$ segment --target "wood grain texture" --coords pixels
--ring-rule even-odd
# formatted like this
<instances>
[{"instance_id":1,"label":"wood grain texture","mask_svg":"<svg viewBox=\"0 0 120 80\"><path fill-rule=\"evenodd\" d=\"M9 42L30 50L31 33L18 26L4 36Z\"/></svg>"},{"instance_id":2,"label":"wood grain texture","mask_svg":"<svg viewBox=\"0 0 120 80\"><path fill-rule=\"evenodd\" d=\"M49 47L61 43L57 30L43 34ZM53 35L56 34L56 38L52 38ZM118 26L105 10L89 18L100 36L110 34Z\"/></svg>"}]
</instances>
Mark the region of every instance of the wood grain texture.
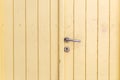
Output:
<instances>
[{"instance_id":1,"label":"wood grain texture","mask_svg":"<svg viewBox=\"0 0 120 80\"><path fill-rule=\"evenodd\" d=\"M58 14L59 18L59 36L58 34L59 40L59 52L58 50L59 54L59 64L58 62L59 66L59 80L64 80L65 75L64 71L65 73L64 68L65 63L64 60L64 41L63 43L64 37L64 27L65 23L64 25L64 20L65 16L64 18L65 11L64 13L65 8L64 10L65 4L64 0L59 0L59 9L58 7L59 11L58 9L59 13L58 12L59 16Z\"/></svg>"},{"instance_id":2,"label":"wood grain texture","mask_svg":"<svg viewBox=\"0 0 120 80\"><path fill-rule=\"evenodd\" d=\"M4 41L4 32L5 28L3 27L5 27L4 22L5 24L5 17L4 12L5 14L4 10L5 10L4 4L4 0L1 0L0 3L1 7L0 5L0 79L3 80L4 80L5 77L4 72L5 72L4 69L5 68L4 63L5 65L4 58L4 50L5 52L4 48L4 44L5 46Z\"/></svg>"},{"instance_id":3,"label":"wood grain texture","mask_svg":"<svg viewBox=\"0 0 120 80\"><path fill-rule=\"evenodd\" d=\"M103 1L99 0L98 5L98 80L109 80L109 62L110 56L109 58L110 51L109 46L110 46L109 42L110 44L109 40L110 42L109 37L110 33L109 35L110 32L108 31L110 30L109 17L110 13L109 12L110 10L109 5L110 7L109 2L109 0L105 0Z\"/></svg>"},{"instance_id":4,"label":"wood grain texture","mask_svg":"<svg viewBox=\"0 0 120 80\"><path fill-rule=\"evenodd\" d=\"M39 80L50 80L51 76L50 77L51 73L51 69L50 71L51 65L51 57L50 59L51 53L51 49L50 51L51 47L50 49L51 43L50 45L51 39L51 34L50 29L51 25L50 21L51 23L50 12L50 0L39 0Z\"/></svg>"},{"instance_id":5,"label":"wood grain texture","mask_svg":"<svg viewBox=\"0 0 120 80\"><path fill-rule=\"evenodd\" d=\"M86 60L85 55L86 55L85 52L85 43L86 45L85 41L86 29L85 31L86 27L85 25L86 21L85 16L86 9L85 11L86 7L85 5L86 1L84 0L74 0L74 39L77 39L82 41L79 43L74 43L74 47L73 45L74 49L74 80L85 80L85 72L86 74L85 68L86 64L85 66L85 58Z\"/></svg>"},{"instance_id":6,"label":"wood grain texture","mask_svg":"<svg viewBox=\"0 0 120 80\"><path fill-rule=\"evenodd\" d=\"M97 0L87 0L86 5L87 10L85 11L87 11L86 14L86 80L97 80Z\"/></svg>"},{"instance_id":7,"label":"wood grain texture","mask_svg":"<svg viewBox=\"0 0 120 80\"><path fill-rule=\"evenodd\" d=\"M14 5L13 3L14 7L14 55L13 53L14 59L14 79L17 80L25 80L26 78L26 37L25 39L26 35L25 37L26 33L26 24L25 15L26 17L25 11L25 7L26 3L25 5L25 0L14 0Z\"/></svg>"},{"instance_id":8,"label":"wood grain texture","mask_svg":"<svg viewBox=\"0 0 120 80\"><path fill-rule=\"evenodd\" d=\"M119 25L120 27L120 12L119 8L120 0L0 0L0 58L0 80L74 80L119 80L120 70L120 63L119 59L120 57L119 53L120 43L119 38L120 40L119 34L120 30ZM69 37L72 39L78 39L82 41L79 43L75 43L71 42L67 43L64 42L64 37ZM64 47L70 47L70 52L68 53L64 52Z\"/></svg>"},{"instance_id":9,"label":"wood grain texture","mask_svg":"<svg viewBox=\"0 0 120 80\"><path fill-rule=\"evenodd\" d=\"M5 48L4 46L5 50L5 54L4 52L5 58L5 64L4 62L5 66L5 77L6 75L5 80L13 80L14 73L13 60L14 60L13 57L13 51L14 53L13 48L13 40L14 42L13 37L14 32L13 31L14 20L13 17L14 19L13 6L14 8L13 4L13 0L4 0L5 2L5 6L4 4L5 8L5 24L4 22L5 28L5 34L4 32L5 36L4 34L5 38L4 40L5 44Z\"/></svg>"},{"instance_id":10,"label":"wood grain texture","mask_svg":"<svg viewBox=\"0 0 120 80\"><path fill-rule=\"evenodd\" d=\"M64 27L64 37L68 37L72 39L73 39L73 29L74 31L73 22L73 5L74 1L73 3L74 0L65 0L65 8L64 6L65 10L65 14L64 15L65 18L64 21L65 19L64 24L65 24ZM64 47L69 47L70 49L70 50L67 54L65 51L64 56L64 64L65 62L64 67L65 75L64 79L67 80L73 80L74 76L73 78L73 67L74 69L73 62L73 56L74 58L73 51L73 42L68 42L70 43L66 43L65 42Z\"/></svg>"},{"instance_id":11,"label":"wood grain texture","mask_svg":"<svg viewBox=\"0 0 120 80\"><path fill-rule=\"evenodd\" d=\"M58 34L59 36L58 27L59 29L58 24L59 23L58 20L59 22L58 17L59 17L58 14L58 0L51 0L51 16L50 14L51 18L51 28L50 26L51 32L51 43L50 41L51 45L50 48L51 46L51 80L58 80L59 72L58 74L58 70L59 64L58 66L59 61L58 63L59 60L59 58L58 49L59 49L58 44L59 43L58 36L59 38Z\"/></svg>"},{"instance_id":12,"label":"wood grain texture","mask_svg":"<svg viewBox=\"0 0 120 80\"><path fill-rule=\"evenodd\" d=\"M26 73L27 71L26 75L26 79L29 80L38 80L38 31L37 33L38 29L37 31L38 27L37 18L38 17L37 14L38 14L37 11L37 0L26 0L26 63L27 61L26 68Z\"/></svg>"},{"instance_id":13,"label":"wood grain texture","mask_svg":"<svg viewBox=\"0 0 120 80\"><path fill-rule=\"evenodd\" d=\"M119 70L120 69L119 65L120 57L119 53L120 53L119 51L120 47L119 43L120 41L119 42L120 30L120 5L119 7L120 1L118 0L111 0L110 3L110 72L109 70L110 73L109 78L110 76L110 80L119 80L120 79L119 76L120 75Z\"/></svg>"}]
</instances>

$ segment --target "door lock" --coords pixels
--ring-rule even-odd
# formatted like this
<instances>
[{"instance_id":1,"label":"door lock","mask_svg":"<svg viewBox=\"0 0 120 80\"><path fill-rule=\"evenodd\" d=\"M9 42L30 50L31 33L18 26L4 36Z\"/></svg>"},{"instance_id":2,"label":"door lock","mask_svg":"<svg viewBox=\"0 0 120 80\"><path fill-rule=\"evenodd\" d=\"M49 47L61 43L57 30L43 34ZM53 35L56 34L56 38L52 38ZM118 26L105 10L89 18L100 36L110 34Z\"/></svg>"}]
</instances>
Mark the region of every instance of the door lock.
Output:
<instances>
[{"instance_id":1,"label":"door lock","mask_svg":"<svg viewBox=\"0 0 120 80\"><path fill-rule=\"evenodd\" d=\"M67 54L70 50L70 48L68 47L64 47L64 52L67 52Z\"/></svg>"}]
</instances>

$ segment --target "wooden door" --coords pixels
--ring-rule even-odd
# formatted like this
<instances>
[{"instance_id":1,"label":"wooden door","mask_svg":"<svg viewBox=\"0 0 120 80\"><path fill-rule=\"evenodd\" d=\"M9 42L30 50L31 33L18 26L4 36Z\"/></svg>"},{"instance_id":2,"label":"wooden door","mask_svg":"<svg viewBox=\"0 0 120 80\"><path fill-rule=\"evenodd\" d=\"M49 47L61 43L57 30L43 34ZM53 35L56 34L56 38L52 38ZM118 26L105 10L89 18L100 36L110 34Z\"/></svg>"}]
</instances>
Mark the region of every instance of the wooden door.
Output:
<instances>
[{"instance_id":1,"label":"wooden door","mask_svg":"<svg viewBox=\"0 0 120 80\"><path fill-rule=\"evenodd\" d=\"M119 80L119 52L119 33L120 29L119 20L120 17L119 12L119 0L60 0L60 6L59 10L60 14L60 24L61 38L69 37L70 38L74 40L75 39L81 40L81 42L80 43L74 42L65 42L64 47L68 47L70 48L70 51L68 52L60 53L62 57L61 58L61 66L64 65L62 66L64 67L60 67L61 72L60 73L60 80ZM60 47L63 47L63 45L62 43ZM63 35L61 34L64 33Z\"/></svg>"},{"instance_id":2,"label":"wooden door","mask_svg":"<svg viewBox=\"0 0 120 80\"><path fill-rule=\"evenodd\" d=\"M119 80L120 71L119 66L119 37L120 26L119 22L120 14L119 16L120 10L119 12L120 7L119 4L120 4L119 0L0 0L0 80ZM64 39L66 37L75 40L80 40L80 42L65 42ZM64 51L65 46L71 49L67 52Z\"/></svg>"}]
</instances>

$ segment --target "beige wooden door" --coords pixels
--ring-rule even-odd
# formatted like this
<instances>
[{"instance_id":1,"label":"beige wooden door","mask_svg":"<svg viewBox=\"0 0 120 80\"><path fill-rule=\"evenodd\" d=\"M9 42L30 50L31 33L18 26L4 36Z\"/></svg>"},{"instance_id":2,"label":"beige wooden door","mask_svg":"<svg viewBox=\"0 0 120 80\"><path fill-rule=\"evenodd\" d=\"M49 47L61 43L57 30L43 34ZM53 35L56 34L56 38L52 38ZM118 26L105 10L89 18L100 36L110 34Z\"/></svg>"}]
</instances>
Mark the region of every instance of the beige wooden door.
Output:
<instances>
[{"instance_id":1,"label":"beige wooden door","mask_svg":"<svg viewBox=\"0 0 120 80\"><path fill-rule=\"evenodd\" d=\"M0 0L0 80L119 80L120 70L119 65L119 36L120 26L119 22L120 16L119 12L120 6L120 0ZM71 39L76 40L76 39L82 42L72 42L74 41L66 42L64 40L65 37L69 37ZM70 48L70 52L65 52L64 49L66 47Z\"/></svg>"},{"instance_id":2,"label":"beige wooden door","mask_svg":"<svg viewBox=\"0 0 120 80\"><path fill-rule=\"evenodd\" d=\"M82 41L80 43L74 42L68 42L63 44L62 41L63 39L60 40L60 44L61 43L60 47L62 51L63 47L68 47L71 49L70 50L67 54L66 52L62 53L60 52L61 55L60 56L61 63L60 70L60 80L118 80L120 79L119 76L120 75L119 71L119 35L120 37L119 32L120 28L119 21L120 16L119 12L120 4L119 0L60 0L59 4L60 4L59 10L60 14L60 27L60 37L63 38L68 37L72 39L77 39Z\"/></svg>"}]
</instances>

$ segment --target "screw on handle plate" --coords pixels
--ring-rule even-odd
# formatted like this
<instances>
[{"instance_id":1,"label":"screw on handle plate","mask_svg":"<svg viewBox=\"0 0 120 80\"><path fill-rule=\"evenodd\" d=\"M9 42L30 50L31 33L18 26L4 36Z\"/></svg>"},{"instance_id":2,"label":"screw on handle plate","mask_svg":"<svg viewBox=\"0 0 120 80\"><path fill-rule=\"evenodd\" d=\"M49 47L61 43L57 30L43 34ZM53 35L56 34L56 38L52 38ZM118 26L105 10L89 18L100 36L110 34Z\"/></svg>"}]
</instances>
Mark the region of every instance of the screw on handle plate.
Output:
<instances>
[{"instance_id":1,"label":"screw on handle plate","mask_svg":"<svg viewBox=\"0 0 120 80\"><path fill-rule=\"evenodd\" d=\"M81 40L74 39L68 38L70 37L65 37L64 40L66 42L81 42Z\"/></svg>"}]
</instances>

